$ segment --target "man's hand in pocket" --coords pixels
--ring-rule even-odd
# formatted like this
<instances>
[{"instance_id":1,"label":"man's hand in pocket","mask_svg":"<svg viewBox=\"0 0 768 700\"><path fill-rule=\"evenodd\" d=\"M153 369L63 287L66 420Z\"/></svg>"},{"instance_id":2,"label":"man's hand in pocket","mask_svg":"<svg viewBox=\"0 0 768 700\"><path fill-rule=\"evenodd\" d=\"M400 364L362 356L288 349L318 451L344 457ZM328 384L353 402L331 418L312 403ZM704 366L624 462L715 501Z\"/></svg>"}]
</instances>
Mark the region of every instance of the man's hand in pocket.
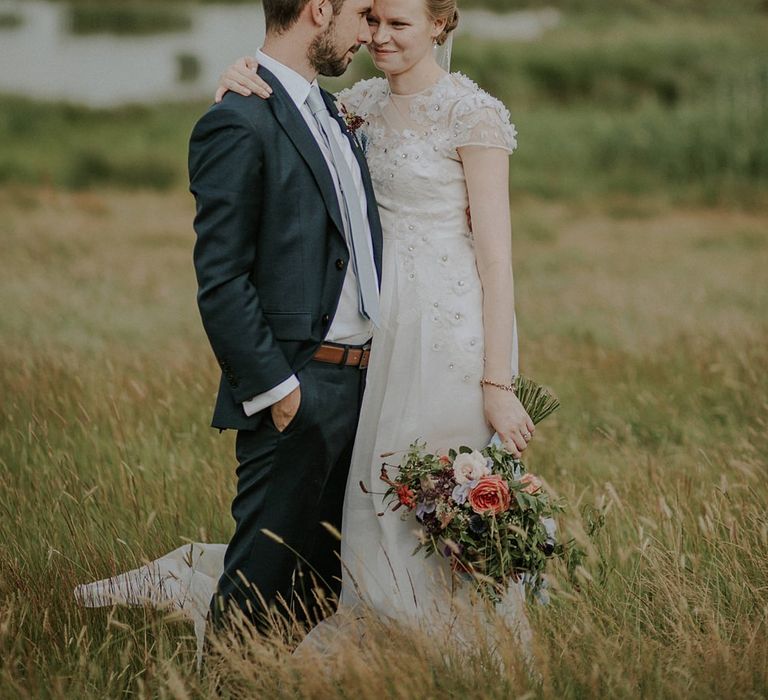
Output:
<instances>
[{"instance_id":1,"label":"man's hand in pocket","mask_svg":"<svg viewBox=\"0 0 768 700\"><path fill-rule=\"evenodd\" d=\"M299 409L301 402L301 390L298 386L295 390L279 401L271 406L271 414L274 425L279 432L283 432L294 419Z\"/></svg>"}]
</instances>

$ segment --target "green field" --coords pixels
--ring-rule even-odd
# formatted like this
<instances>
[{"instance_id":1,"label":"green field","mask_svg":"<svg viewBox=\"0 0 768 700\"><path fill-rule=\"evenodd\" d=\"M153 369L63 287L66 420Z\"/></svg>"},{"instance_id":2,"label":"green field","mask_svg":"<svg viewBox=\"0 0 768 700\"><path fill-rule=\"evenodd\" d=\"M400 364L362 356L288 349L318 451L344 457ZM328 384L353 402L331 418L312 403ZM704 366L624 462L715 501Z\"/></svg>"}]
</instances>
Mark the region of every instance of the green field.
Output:
<instances>
[{"instance_id":1,"label":"green field","mask_svg":"<svg viewBox=\"0 0 768 700\"><path fill-rule=\"evenodd\" d=\"M536 44L478 45L457 50L457 65L507 102L520 131L520 150L512 158L513 251L523 371L557 391L563 407L538 430L526 463L573 505L564 523L590 553L576 588L553 570L554 601L548 608L531 607L540 686L525 674L513 643L502 643L505 672L491 665L485 648L461 656L433 640L371 620L365 642L344 644L334 659L295 659L282 638L229 646L197 676L191 626L161 612L124 609L83 611L72 600L73 586L136 566L190 540L225 541L232 530L229 508L235 485L233 435L208 429L218 373L197 315L191 258L193 201L185 191L185 139L204 104L168 105L102 111L0 98L0 397L0 698L332 698L421 700L425 698L762 698L768 696L768 333L768 199L766 12L649 14L642 2L607 17L584 10Z\"/></svg>"},{"instance_id":2,"label":"green field","mask_svg":"<svg viewBox=\"0 0 768 700\"><path fill-rule=\"evenodd\" d=\"M536 697L763 697L768 691L768 531L765 451L768 447L768 291L763 278L768 256L767 216L698 209L627 212L618 201L613 216L598 208L522 199L515 202L515 261L524 371L556 388L564 403L558 417L540 430L528 462L576 506L605 514L605 526L593 543L584 586L533 612L544 687ZM8 189L2 194L4 255L0 264L3 411L0 435L0 697L208 697L213 679L193 674L191 628L158 615L127 610L89 611L77 609L70 594L75 584L135 566L190 539L225 540L230 532L228 506L234 487L232 437L207 428L216 383L215 368L196 315L190 254L192 202L185 194L66 193ZM280 644L230 654L223 663L224 694L246 686L246 697L373 697L389 687L391 697L423 698L451 692L455 697L521 697L530 685L524 676L488 679L478 664L450 668L428 641L393 637L391 631L372 637L365 657L342 656L330 676L291 659ZM415 655L398 671L411 673L412 685L392 687L391 655L404 645Z\"/></svg>"}]
</instances>

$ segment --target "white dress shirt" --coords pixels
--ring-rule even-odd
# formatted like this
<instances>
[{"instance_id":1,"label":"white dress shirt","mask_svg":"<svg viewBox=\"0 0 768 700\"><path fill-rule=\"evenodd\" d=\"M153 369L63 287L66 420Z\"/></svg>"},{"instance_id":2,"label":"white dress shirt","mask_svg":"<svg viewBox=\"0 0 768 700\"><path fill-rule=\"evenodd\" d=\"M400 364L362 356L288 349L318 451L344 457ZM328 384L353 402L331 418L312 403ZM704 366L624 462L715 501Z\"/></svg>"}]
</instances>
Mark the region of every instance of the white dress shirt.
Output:
<instances>
[{"instance_id":1,"label":"white dress shirt","mask_svg":"<svg viewBox=\"0 0 768 700\"><path fill-rule=\"evenodd\" d=\"M325 339L339 344L362 345L371 338L373 327L371 322L360 313L358 284L351 265L348 264L337 311ZM330 152L318 128L317 123L306 103L312 84L297 72L259 50L256 55L257 61L274 75L286 91L299 110L326 160L341 207L341 190L335 174ZM245 413L250 416L276 403L300 386L298 379L293 375L274 388L243 403ZM343 133L336 120L332 118L331 125L333 132L328 138L335 138L342 150L353 175L362 211L367 212L368 206L359 165L355 157L347 137ZM371 236L367 216L365 222L367 236Z\"/></svg>"}]
</instances>

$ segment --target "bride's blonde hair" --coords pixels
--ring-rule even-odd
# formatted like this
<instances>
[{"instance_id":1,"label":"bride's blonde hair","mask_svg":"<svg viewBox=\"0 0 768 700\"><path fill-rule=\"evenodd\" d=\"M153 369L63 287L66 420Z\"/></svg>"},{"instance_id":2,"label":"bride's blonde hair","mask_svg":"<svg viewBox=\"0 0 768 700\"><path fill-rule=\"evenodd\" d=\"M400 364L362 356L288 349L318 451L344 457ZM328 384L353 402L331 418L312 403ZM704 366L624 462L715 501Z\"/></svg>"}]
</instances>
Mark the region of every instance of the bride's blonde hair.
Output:
<instances>
[{"instance_id":1,"label":"bride's blonde hair","mask_svg":"<svg viewBox=\"0 0 768 700\"><path fill-rule=\"evenodd\" d=\"M442 33L435 39L438 45L444 44L451 32L455 30L459 22L459 13L456 0L425 0L427 11L430 17L435 20L446 20L446 25Z\"/></svg>"}]
</instances>

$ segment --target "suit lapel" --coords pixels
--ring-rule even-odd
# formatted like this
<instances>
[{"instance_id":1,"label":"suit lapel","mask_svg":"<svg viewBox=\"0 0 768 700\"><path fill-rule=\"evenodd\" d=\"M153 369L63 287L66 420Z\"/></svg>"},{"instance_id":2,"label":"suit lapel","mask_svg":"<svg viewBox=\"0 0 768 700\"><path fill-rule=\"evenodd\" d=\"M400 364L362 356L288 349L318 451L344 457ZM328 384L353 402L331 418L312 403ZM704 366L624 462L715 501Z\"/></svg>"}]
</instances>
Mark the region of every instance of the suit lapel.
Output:
<instances>
[{"instance_id":1,"label":"suit lapel","mask_svg":"<svg viewBox=\"0 0 768 700\"><path fill-rule=\"evenodd\" d=\"M378 208L366 159L356 137L351 133L344 119L340 116L338 108L332 96L324 90L320 90L332 116L339 124L342 131L348 139L360 169L366 196L368 210L367 212L372 239L374 258L379 280L381 280L381 274L382 232Z\"/></svg>"},{"instance_id":2,"label":"suit lapel","mask_svg":"<svg viewBox=\"0 0 768 700\"><path fill-rule=\"evenodd\" d=\"M267 101L271 108L275 117L312 172L319 188L328 211L339 233L343 238L344 232L341 211L335 187L325 159L315 139L300 112L277 78L261 65L257 72L273 88L273 94Z\"/></svg>"}]
</instances>

